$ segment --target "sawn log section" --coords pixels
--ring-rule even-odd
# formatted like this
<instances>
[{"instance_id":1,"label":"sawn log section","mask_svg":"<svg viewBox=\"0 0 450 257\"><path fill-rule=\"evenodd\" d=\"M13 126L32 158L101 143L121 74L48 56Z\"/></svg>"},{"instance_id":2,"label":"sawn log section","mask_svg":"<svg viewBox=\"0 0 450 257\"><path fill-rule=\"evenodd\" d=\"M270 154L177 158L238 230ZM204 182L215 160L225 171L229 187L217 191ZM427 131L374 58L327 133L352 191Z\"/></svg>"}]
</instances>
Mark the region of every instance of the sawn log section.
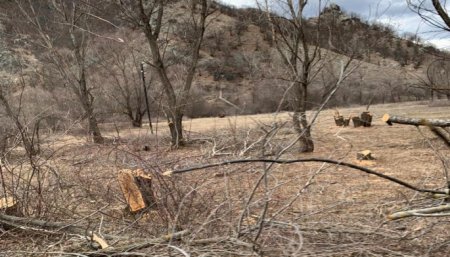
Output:
<instances>
[{"instance_id":1,"label":"sawn log section","mask_svg":"<svg viewBox=\"0 0 450 257\"><path fill-rule=\"evenodd\" d=\"M450 119L434 119L412 118L398 116L395 116L387 114L385 114L382 119L385 122L389 125L392 125L393 123L410 125L421 126L425 126L444 127L450 127Z\"/></svg>"}]
</instances>

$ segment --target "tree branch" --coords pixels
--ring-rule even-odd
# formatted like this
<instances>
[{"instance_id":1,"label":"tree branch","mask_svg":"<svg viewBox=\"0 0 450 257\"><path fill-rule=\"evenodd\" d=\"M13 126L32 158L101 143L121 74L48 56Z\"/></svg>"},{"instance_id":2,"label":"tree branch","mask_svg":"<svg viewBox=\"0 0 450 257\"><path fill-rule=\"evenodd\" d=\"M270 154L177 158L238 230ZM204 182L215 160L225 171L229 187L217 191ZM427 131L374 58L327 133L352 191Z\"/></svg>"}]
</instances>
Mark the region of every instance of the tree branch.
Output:
<instances>
[{"instance_id":1,"label":"tree branch","mask_svg":"<svg viewBox=\"0 0 450 257\"><path fill-rule=\"evenodd\" d=\"M222 162L204 165L182 169L165 171L163 175L169 176L173 174L180 174L202 169L228 165L232 164L249 163L261 162L266 163L289 164L295 163L316 162L321 162L334 164L347 167L366 173L370 174L395 183L410 189L418 192L425 193L441 194L448 195L450 191L446 190L445 191L428 189L419 188L415 186L394 177L377 172L368 168L345 162L330 159L322 158L305 158L301 159L286 160L280 159L276 160L270 159L248 159L230 160Z\"/></svg>"}]
</instances>

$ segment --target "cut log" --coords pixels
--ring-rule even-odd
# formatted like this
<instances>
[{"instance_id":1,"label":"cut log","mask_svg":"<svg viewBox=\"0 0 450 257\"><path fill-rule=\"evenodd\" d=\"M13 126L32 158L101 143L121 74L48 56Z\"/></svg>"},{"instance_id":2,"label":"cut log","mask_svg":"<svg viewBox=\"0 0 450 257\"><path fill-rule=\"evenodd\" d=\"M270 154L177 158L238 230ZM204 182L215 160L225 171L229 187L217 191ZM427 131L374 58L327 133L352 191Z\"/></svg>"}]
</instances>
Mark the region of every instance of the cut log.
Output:
<instances>
[{"instance_id":1,"label":"cut log","mask_svg":"<svg viewBox=\"0 0 450 257\"><path fill-rule=\"evenodd\" d=\"M382 119L385 122L389 125L393 125L393 123L409 125L422 126L426 126L445 127L450 127L450 120L446 119L433 119L415 118L411 118L398 116L394 116L389 114L385 114Z\"/></svg>"},{"instance_id":2,"label":"cut log","mask_svg":"<svg viewBox=\"0 0 450 257\"><path fill-rule=\"evenodd\" d=\"M137 170L124 170L119 173L118 178L119 183L123 194L126 200L130 211L134 213L145 209L151 207L155 203L152 189L151 184L151 177L143 172L144 171L139 169Z\"/></svg>"},{"instance_id":3,"label":"cut log","mask_svg":"<svg viewBox=\"0 0 450 257\"><path fill-rule=\"evenodd\" d=\"M372 154L370 150L363 150L365 151L358 152L357 155L357 160L372 160L376 159L372 156Z\"/></svg>"},{"instance_id":4,"label":"cut log","mask_svg":"<svg viewBox=\"0 0 450 257\"><path fill-rule=\"evenodd\" d=\"M10 215L17 215L18 209L18 205L16 201L13 197L3 197L1 198L0 199L0 212Z\"/></svg>"},{"instance_id":5,"label":"cut log","mask_svg":"<svg viewBox=\"0 0 450 257\"><path fill-rule=\"evenodd\" d=\"M361 120L364 127L369 127L371 126L372 118L373 116L370 114L371 113L366 111L361 114Z\"/></svg>"},{"instance_id":6,"label":"cut log","mask_svg":"<svg viewBox=\"0 0 450 257\"><path fill-rule=\"evenodd\" d=\"M352 117L353 124L355 128L359 127L363 125L361 120L360 117Z\"/></svg>"}]
</instances>

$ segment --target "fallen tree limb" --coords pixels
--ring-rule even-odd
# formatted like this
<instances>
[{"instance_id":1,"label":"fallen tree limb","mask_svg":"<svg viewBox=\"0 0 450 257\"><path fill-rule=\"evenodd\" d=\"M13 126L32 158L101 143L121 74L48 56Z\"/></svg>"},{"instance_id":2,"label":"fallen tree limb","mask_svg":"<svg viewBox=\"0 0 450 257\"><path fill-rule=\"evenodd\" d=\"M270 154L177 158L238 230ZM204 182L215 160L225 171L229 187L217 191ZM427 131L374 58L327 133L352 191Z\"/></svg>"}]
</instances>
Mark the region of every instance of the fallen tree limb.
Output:
<instances>
[{"instance_id":1,"label":"fallen tree limb","mask_svg":"<svg viewBox=\"0 0 450 257\"><path fill-rule=\"evenodd\" d=\"M92 256L123 256L127 253L149 247L150 246L162 244L166 243L174 239L179 239L184 236L190 233L189 229L165 235L158 238L153 239L134 243L127 244L120 246L111 247L97 251L93 252L86 252L82 254Z\"/></svg>"},{"instance_id":2,"label":"fallen tree limb","mask_svg":"<svg viewBox=\"0 0 450 257\"><path fill-rule=\"evenodd\" d=\"M450 131L449 133L446 129L439 127L430 127L430 130L437 136L443 140L448 147L450 147Z\"/></svg>"},{"instance_id":3,"label":"fallen tree limb","mask_svg":"<svg viewBox=\"0 0 450 257\"><path fill-rule=\"evenodd\" d=\"M303 159L284 160L282 159L248 159L230 160L222 162L210 164L188 168L183 169L171 170L164 172L163 175L169 176L173 174L179 174L207 168L222 166L233 164L246 163L251 163L260 162L267 163L288 164L297 163L312 162L316 162L329 163L347 167L370 174L376 176L403 186L410 189L418 192L425 193L441 194L448 195L450 190L444 190L446 191L427 189L419 188L415 186L394 177L380 173L368 168L345 162L330 159L322 158L305 158Z\"/></svg>"},{"instance_id":4,"label":"fallen tree limb","mask_svg":"<svg viewBox=\"0 0 450 257\"><path fill-rule=\"evenodd\" d=\"M446 211L450 211L450 204L445 204L447 205L442 205L440 206L421 209L411 210L398 212L388 215L388 219L393 220L414 216L427 217L435 217L450 216L450 213L438 213L441 212Z\"/></svg>"},{"instance_id":5,"label":"fallen tree limb","mask_svg":"<svg viewBox=\"0 0 450 257\"><path fill-rule=\"evenodd\" d=\"M25 230L29 230L42 231L48 230L55 233L60 231L67 232L79 235L86 237L87 240L95 242L100 245L102 249L109 247L108 242L100 236L92 231L88 230L84 228L65 223L45 221L31 218L13 216L0 213L0 223L17 228Z\"/></svg>"},{"instance_id":6,"label":"fallen tree limb","mask_svg":"<svg viewBox=\"0 0 450 257\"><path fill-rule=\"evenodd\" d=\"M409 125L422 126L447 127L450 127L450 120L444 119L432 119L416 118L412 118L397 116L392 115L388 114L383 114L385 115L381 119L389 125L393 125L393 123Z\"/></svg>"},{"instance_id":7,"label":"fallen tree limb","mask_svg":"<svg viewBox=\"0 0 450 257\"><path fill-rule=\"evenodd\" d=\"M122 244L122 246L109 246L105 239L104 239L97 234L84 228L60 222L53 222L35 219L13 216L0 213L0 224L4 224L25 230L35 230L40 231L47 230L47 232L60 232L71 233L82 236L89 240L98 243L102 249L98 251L88 252L82 254L93 256L109 256L113 254L138 250L150 246L164 243L174 239L178 239L190 232L185 230L162 236L158 238L136 242L127 242ZM117 239L117 236L104 235L104 238Z\"/></svg>"}]
</instances>

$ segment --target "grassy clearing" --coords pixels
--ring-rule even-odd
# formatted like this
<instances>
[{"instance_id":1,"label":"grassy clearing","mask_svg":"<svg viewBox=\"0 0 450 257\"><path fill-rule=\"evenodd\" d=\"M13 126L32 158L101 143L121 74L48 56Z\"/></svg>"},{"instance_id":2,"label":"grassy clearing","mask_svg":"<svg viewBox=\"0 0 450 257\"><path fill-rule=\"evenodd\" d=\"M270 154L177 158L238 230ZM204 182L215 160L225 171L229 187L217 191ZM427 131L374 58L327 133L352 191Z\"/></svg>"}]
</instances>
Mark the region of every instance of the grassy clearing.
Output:
<instances>
[{"instance_id":1,"label":"grassy clearing","mask_svg":"<svg viewBox=\"0 0 450 257\"><path fill-rule=\"evenodd\" d=\"M82 136L54 135L47 138L45 156L38 160L41 174L32 180L32 195L23 202L27 215L78 224L104 234L113 234L127 239L109 241L117 247L129 241L156 237L179 230L189 230L189 235L170 243L194 256L241 256L246 255L283 256L446 256L449 249L448 218L412 218L396 221L387 221L386 215L399 210L438 205L442 200L430 198L376 177L343 167L319 163L280 165L254 164L230 165L169 177L160 176L164 171L225 160L263 156L269 158L289 144L296 137L289 124L290 113L282 113L275 116L271 114L187 120L184 125L191 143L177 151L168 148L167 130L164 123L158 123L158 135L151 135L147 129L121 128L117 131L112 124L103 125L109 139L106 145L88 144ZM324 157L358 164L401 179L420 187L441 188L445 185L442 164L436 154L429 146L429 141L448 159L450 151L427 130L421 129L426 137L422 137L416 127L383 124L380 118L385 113L418 117L441 118L449 117L450 107L431 107L415 103L371 106L375 121L372 128L335 127L332 110L323 111L313 129L316 151L311 154L298 154L294 147L283 155L284 159L308 157ZM25 233L19 229L3 230L0 239L0 256L33 256L28 252L76 252L91 251L83 239L69 235L51 234L40 231ZM116 180L119 170L142 168L154 177L156 204L149 213L129 214ZM14 188L17 195L22 196L24 179L30 174L29 167L15 160L6 164L8 188ZM178 256L179 251L168 250L167 244L157 244L141 249L141 253ZM372 161L356 161L356 152L370 149L376 159ZM360 113L365 108L356 107L338 110L345 116ZM279 124L276 133L264 141L265 133L275 123ZM54 254L44 253L40 256L54 256ZM203 239L218 239L206 243ZM145 145L149 146L149 151L142 150ZM38 191L37 182L43 187Z\"/></svg>"}]
</instances>

